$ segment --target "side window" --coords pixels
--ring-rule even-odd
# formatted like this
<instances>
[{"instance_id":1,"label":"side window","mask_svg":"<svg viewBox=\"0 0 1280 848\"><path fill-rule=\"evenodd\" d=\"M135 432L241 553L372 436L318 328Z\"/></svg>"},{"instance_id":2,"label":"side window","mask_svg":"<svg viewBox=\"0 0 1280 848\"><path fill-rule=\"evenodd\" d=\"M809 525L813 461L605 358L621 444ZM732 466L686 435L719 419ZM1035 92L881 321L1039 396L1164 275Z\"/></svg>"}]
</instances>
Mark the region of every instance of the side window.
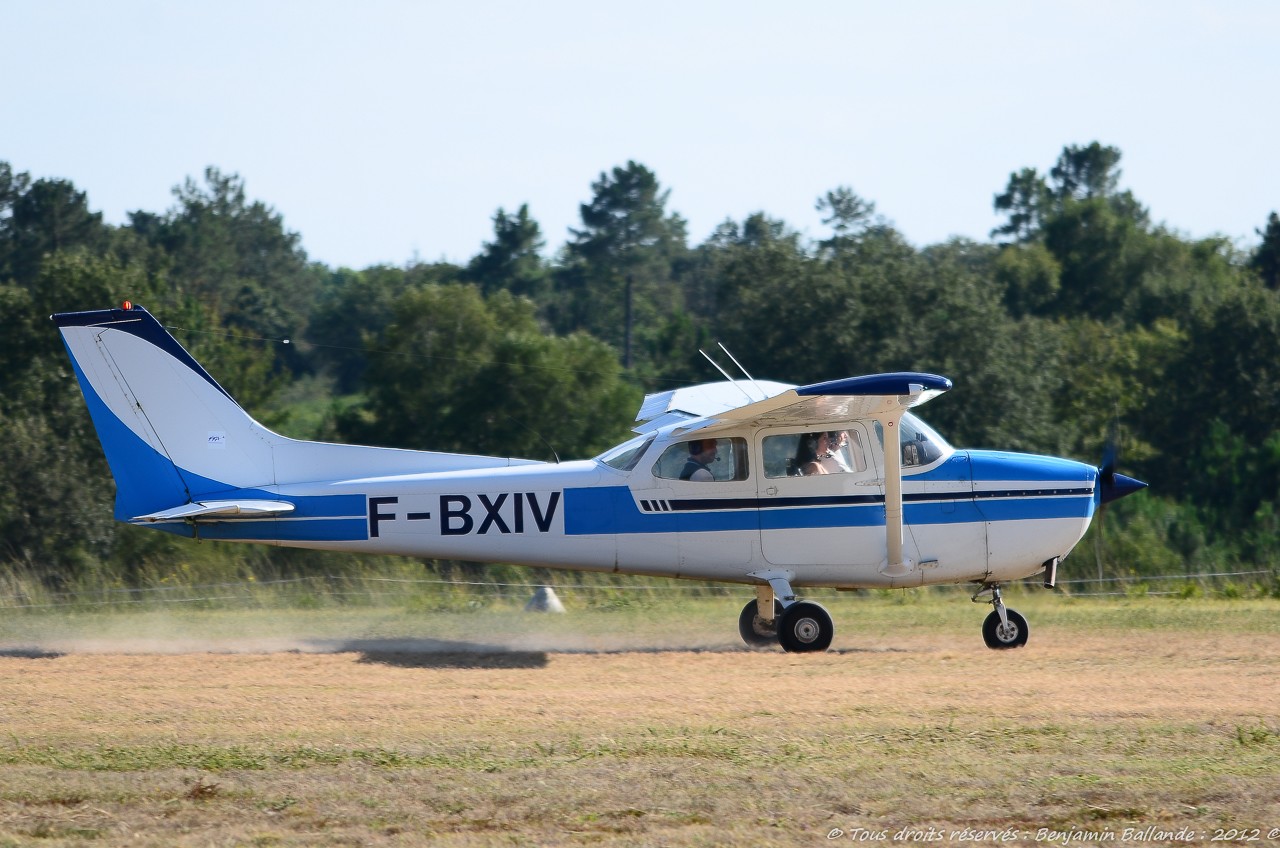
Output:
<instances>
[{"instance_id":1,"label":"side window","mask_svg":"<svg viewBox=\"0 0 1280 848\"><path fill-rule=\"evenodd\" d=\"M824 431L767 436L763 441L765 475L769 478L831 474L866 473L869 467L864 434L860 427L852 427L846 430Z\"/></svg>"},{"instance_id":2,"label":"side window","mask_svg":"<svg viewBox=\"0 0 1280 848\"><path fill-rule=\"evenodd\" d=\"M795 463L795 458L798 452L800 440L804 434L798 433L765 437L762 444L764 469L766 478L774 478L790 476L798 476L800 472Z\"/></svg>"},{"instance_id":3,"label":"side window","mask_svg":"<svg viewBox=\"0 0 1280 848\"><path fill-rule=\"evenodd\" d=\"M743 438L729 438L711 439L707 438L675 443L665 449L652 469L656 478L697 482L720 482L745 480L748 476L747 444Z\"/></svg>"}]
</instances>

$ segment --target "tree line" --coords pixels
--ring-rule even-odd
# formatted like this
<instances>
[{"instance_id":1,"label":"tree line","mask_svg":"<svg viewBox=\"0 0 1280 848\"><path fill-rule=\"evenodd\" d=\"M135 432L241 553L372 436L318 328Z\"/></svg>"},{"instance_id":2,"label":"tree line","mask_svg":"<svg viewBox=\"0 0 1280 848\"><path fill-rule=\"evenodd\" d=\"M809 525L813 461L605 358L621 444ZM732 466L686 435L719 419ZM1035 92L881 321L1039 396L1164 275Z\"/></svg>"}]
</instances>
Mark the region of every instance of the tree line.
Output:
<instances>
[{"instance_id":1,"label":"tree line","mask_svg":"<svg viewBox=\"0 0 1280 848\"><path fill-rule=\"evenodd\" d=\"M53 584L96 572L126 582L157 573L157 564L191 558L191 542L111 522L112 483L50 313L110 306L126 299L147 305L257 419L296 437L551 459L590 456L625 438L643 393L718 378L697 352L722 341L753 375L801 384L885 370L929 370L952 377L957 388L928 407L926 417L955 444L1058 454L1098 463L1108 443L1119 445L1122 470L1153 484L1146 494L1118 502L1109 514L1098 566L1110 574L1178 573L1244 565L1272 568L1280 548L1280 219L1273 211L1249 248L1220 237L1193 239L1153 221L1139 199L1123 187L1120 150L1097 143L1065 147L1048 171L1021 167L992 196L1002 222L986 241L962 239L915 247L851 187L837 186L815 200L825 231L812 239L764 211L723 223L696 245L655 173L634 160L599 173L565 242L553 250L528 206L494 213L492 237L470 261L335 269L310 261L277 210L247 197L241 177L211 168L176 187L169 210L132 212L124 225L109 225L70 180L33 178L0 161L0 301L7 325L0 346L0 564L39 574ZM224 545L213 557L227 570L307 570L322 555ZM1083 544L1076 556L1089 563L1095 549Z\"/></svg>"}]
</instances>

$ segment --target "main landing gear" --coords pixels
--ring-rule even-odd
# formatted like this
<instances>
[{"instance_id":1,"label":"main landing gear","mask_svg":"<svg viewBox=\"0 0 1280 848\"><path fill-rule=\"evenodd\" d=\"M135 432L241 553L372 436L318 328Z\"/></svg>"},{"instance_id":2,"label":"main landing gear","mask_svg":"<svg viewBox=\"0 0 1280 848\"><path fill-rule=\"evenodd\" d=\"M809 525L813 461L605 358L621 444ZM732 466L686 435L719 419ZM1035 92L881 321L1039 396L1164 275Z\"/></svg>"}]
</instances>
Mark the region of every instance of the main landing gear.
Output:
<instances>
[{"instance_id":1,"label":"main landing gear","mask_svg":"<svg viewBox=\"0 0 1280 848\"><path fill-rule=\"evenodd\" d=\"M805 652L824 651L829 647L834 635L834 625L828 612L818 603L797 600L788 582L776 577L766 586L757 586L757 598L744 607L739 618L739 631L745 643L751 647L766 647L777 643L787 652ZM762 614L762 610L772 615L768 619Z\"/></svg>"},{"instance_id":2,"label":"main landing gear","mask_svg":"<svg viewBox=\"0 0 1280 848\"><path fill-rule=\"evenodd\" d=\"M787 578L760 575L770 582L756 587L757 598L744 605L739 618L739 633L749 647L766 647L779 643L786 652L804 652L825 651L830 646L834 633L834 627L830 614L818 603L797 600ZM1023 647L1027 642L1029 629L1026 619L1019 613L1005 606L999 583L980 584L971 600L978 602L987 594L994 609L984 621L982 628L984 642L989 648L999 650Z\"/></svg>"},{"instance_id":3,"label":"main landing gear","mask_svg":"<svg viewBox=\"0 0 1280 848\"><path fill-rule=\"evenodd\" d=\"M1024 646L1028 638L1029 630L1025 617L1004 605L999 584L983 584L975 593L971 599L976 603L985 594L990 593L991 597L989 601L995 608L984 621L982 628L985 644L992 649L1010 649Z\"/></svg>"}]
</instances>

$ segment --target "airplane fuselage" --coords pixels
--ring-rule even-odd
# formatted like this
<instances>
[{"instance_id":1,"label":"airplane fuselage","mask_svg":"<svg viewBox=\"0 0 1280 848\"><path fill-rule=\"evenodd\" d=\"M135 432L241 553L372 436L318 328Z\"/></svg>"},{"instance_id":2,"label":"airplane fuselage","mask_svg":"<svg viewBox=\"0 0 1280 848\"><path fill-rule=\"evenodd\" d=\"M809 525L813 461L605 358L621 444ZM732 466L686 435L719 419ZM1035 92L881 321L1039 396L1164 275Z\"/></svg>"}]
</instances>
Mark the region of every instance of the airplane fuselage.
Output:
<instances>
[{"instance_id":1,"label":"airplane fuselage","mask_svg":"<svg viewBox=\"0 0 1280 848\"><path fill-rule=\"evenodd\" d=\"M578 570L639 574L751 583L751 573L778 567L793 573L796 586L897 587L976 581L1006 581L1036 574L1051 558L1065 556L1082 536L1093 513L1097 468L1068 460L1018 454L954 450L903 478L904 546L913 567L906 575L885 575L884 485L880 478L837 474L769 480L757 466L741 480L698 482L658 478L646 466L645 459L659 456L670 439L656 439L631 472L616 470L597 460L376 477L215 493L208 498L273 497L296 504L290 516L234 520L197 527L177 521L157 527L202 538L261 542L320 549L510 563Z\"/></svg>"}]
</instances>

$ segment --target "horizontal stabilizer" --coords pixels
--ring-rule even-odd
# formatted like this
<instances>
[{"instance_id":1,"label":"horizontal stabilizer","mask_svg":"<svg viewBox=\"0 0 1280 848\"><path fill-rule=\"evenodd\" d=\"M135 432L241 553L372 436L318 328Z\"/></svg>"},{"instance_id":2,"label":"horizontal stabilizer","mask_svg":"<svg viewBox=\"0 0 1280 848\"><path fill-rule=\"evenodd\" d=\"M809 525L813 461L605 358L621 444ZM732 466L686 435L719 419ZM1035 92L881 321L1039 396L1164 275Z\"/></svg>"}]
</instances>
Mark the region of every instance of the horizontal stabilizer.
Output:
<instances>
[{"instance_id":1,"label":"horizontal stabilizer","mask_svg":"<svg viewBox=\"0 0 1280 848\"><path fill-rule=\"evenodd\" d=\"M220 500L196 502L149 514L135 517L130 521L151 523L184 520L198 523L246 518L261 518L290 513L295 509L294 504L282 501L256 500Z\"/></svg>"}]
</instances>

